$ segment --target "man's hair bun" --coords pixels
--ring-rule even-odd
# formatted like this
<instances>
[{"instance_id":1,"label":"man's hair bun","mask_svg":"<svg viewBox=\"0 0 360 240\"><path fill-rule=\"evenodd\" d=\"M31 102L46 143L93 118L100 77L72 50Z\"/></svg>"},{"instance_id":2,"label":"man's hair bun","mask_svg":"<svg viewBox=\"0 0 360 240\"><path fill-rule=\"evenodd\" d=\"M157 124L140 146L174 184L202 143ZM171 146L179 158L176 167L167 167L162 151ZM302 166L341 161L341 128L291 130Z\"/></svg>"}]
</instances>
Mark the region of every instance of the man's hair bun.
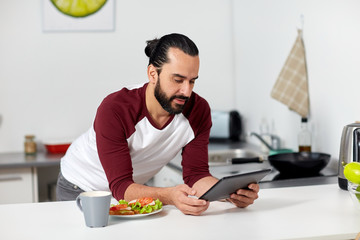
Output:
<instances>
[{"instance_id":1,"label":"man's hair bun","mask_svg":"<svg viewBox=\"0 0 360 240\"><path fill-rule=\"evenodd\" d=\"M147 57L151 58L151 57L153 54L159 41L159 39L155 38L156 39L146 41L147 45L145 48L145 53Z\"/></svg>"}]
</instances>

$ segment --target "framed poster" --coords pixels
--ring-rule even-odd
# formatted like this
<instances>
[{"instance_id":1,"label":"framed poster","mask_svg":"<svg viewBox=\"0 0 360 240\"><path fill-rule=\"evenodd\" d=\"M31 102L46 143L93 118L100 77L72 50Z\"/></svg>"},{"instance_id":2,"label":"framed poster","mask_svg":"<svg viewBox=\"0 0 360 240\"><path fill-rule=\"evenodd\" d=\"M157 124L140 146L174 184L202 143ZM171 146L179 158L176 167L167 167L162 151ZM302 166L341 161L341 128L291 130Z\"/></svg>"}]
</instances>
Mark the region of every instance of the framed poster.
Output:
<instances>
[{"instance_id":1,"label":"framed poster","mask_svg":"<svg viewBox=\"0 0 360 240\"><path fill-rule=\"evenodd\" d=\"M62 12L49 0L42 0L42 16L43 32L72 31L115 31L115 0L107 0L104 4L99 10L94 13L87 16L81 17L75 17L67 15Z\"/></svg>"}]
</instances>

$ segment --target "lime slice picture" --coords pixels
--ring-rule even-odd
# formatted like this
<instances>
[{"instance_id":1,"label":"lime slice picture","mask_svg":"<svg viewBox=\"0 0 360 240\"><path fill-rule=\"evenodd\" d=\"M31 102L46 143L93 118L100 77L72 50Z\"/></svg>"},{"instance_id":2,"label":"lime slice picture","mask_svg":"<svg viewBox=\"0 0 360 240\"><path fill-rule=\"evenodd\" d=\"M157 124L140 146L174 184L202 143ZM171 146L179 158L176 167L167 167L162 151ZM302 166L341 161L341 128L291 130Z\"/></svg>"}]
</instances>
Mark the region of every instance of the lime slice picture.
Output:
<instances>
[{"instance_id":1,"label":"lime slice picture","mask_svg":"<svg viewBox=\"0 0 360 240\"><path fill-rule=\"evenodd\" d=\"M108 0L51 0L51 1L56 8L61 12L69 16L78 18L83 17L85 17L95 13L101 9L107 1Z\"/></svg>"}]
</instances>

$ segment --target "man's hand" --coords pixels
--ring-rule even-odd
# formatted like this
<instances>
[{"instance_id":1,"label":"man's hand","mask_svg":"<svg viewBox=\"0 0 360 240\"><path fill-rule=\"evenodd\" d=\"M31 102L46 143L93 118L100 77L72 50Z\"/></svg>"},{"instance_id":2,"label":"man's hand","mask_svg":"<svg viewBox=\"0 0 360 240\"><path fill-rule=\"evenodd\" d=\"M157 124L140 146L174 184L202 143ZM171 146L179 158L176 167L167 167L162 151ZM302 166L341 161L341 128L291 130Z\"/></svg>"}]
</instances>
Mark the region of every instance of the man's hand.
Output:
<instances>
[{"instance_id":1,"label":"man's hand","mask_svg":"<svg viewBox=\"0 0 360 240\"><path fill-rule=\"evenodd\" d=\"M173 205L175 205L179 210L185 214L194 215L199 215L206 210L209 206L209 202L190 197L187 195L195 196L197 191L185 184L181 184L183 185L178 185L172 188L171 194L171 198Z\"/></svg>"},{"instance_id":2,"label":"man's hand","mask_svg":"<svg viewBox=\"0 0 360 240\"><path fill-rule=\"evenodd\" d=\"M258 184L252 183L253 184L249 184L248 187L250 189L240 189L236 191L236 193L230 195L230 197L228 200L238 207L240 208L244 208L254 203L254 201L258 198L259 186Z\"/></svg>"}]
</instances>

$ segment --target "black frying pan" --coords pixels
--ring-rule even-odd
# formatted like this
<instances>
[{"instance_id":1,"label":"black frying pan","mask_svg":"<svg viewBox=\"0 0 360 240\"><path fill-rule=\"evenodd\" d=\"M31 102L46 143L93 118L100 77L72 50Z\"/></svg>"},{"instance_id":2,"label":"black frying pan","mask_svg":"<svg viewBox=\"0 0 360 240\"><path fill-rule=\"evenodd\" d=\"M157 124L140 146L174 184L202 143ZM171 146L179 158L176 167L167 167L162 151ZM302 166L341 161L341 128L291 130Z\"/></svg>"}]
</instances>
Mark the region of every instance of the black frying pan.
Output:
<instances>
[{"instance_id":1,"label":"black frying pan","mask_svg":"<svg viewBox=\"0 0 360 240\"><path fill-rule=\"evenodd\" d=\"M281 175L303 176L304 175L314 175L319 173L328 163L330 159L330 155L329 154L314 152L308 153L310 152L296 152L294 153L284 153L276 154L268 156L268 160L271 165L279 171Z\"/></svg>"}]
</instances>

